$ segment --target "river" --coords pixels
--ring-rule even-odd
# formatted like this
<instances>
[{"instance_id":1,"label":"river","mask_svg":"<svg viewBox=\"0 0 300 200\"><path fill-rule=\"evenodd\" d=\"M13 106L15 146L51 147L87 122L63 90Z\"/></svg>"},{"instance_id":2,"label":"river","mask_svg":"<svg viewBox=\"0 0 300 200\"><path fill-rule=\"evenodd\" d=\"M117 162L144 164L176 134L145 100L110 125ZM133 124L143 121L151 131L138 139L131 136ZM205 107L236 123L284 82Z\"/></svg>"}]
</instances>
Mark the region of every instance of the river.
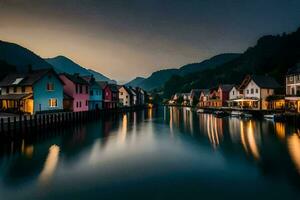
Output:
<instances>
[{"instance_id":1,"label":"river","mask_svg":"<svg viewBox=\"0 0 300 200\"><path fill-rule=\"evenodd\" d=\"M39 132L39 137L15 142L1 144L0 153L0 199L62 199L66 200L71 199L238 199L298 199L300 194L300 129L292 125L266 120L242 119L230 117L220 119L208 114L198 114L183 108L160 107L160 108L124 114L110 115L104 118L84 124L78 124L71 127L54 131L45 135Z\"/></svg>"}]
</instances>

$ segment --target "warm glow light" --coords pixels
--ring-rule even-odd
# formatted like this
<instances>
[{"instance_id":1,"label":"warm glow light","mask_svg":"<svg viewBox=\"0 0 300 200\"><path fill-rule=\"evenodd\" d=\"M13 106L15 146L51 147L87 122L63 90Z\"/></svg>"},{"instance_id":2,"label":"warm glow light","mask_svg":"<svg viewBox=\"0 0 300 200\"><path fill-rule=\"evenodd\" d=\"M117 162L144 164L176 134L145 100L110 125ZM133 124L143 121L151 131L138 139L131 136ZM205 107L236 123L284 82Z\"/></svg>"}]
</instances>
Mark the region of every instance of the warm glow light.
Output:
<instances>
[{"instance_id":1,"label":"warm glow light","mask_svg":"<svg viewBox=\"0 0 300 200\"><path fill-rule=\"evenodd\" d=\"M300 135L295 133L293 135L289 136L287 140L289 153L290 153L290 156L299 174L300 174Z\"/></svg>"},{"instance_id":2,"label":"warm glow light","mask_svg":"<svg viewBox=\"0 0 300 200\"><path fill-rule=\"evenodd\" d=\"M276 122L275 125L275 130L278 137L282 140L286 139L285 138L286 133L285 132L285 127L284 123L278 122Z\"/></svg>"},{"instance_id":3,"label":"warm glow light","mask_svg":"<svg viewBox=\"0 0 300 200\"><path fill-rule=\"evenodd\" d=\"M253 125L251 119L244 128L244 125L242 121L241 122L241 141L244 148L247 153L249 153L250 152L256 160L259 160L260 158L260 156L255 136L254 131ZM246 132L245 130L246 127Z\"/></svg>"},{"instance_id":4,"label":"warm glow light","mask_svg":"<svg viewBox=\"0 0 300 200\"><path fill-rule=\"evenodd\" d=\"M48 181L52 176L56 168L58 161L59 157L59 153L60 149L59 146L55 145L53 145L49 148L49 152L47 158L45 162L44 167L39 177L39 181L43 182L44 183Z\"/></svg>"}]
</instances>

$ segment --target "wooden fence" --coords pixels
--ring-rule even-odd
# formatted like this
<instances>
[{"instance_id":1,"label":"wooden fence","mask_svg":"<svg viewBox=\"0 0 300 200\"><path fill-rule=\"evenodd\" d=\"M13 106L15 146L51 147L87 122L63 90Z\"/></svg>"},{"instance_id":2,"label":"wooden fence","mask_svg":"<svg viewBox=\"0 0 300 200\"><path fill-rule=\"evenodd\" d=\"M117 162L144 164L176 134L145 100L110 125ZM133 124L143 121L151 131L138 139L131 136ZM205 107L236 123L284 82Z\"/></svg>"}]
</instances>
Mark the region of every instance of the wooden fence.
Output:
<instances>
[{"instance_id":1,"label":"wooden fence","mask_svg":"<svg viewBox=\"0 0 300 200\"><path fill-rule=\"evenodd\" d=\"M101 116L105 116L106 114L128 112L134 111L146 108L142 106L137 107L127 107L114 109L102 110L97 110L78 112L65 112L53 113L30 115L21 115L17 117L16 116L12 117L0 118L0 138L13 139L18 138L22 138L36 133L60 128L64 128L75 124L82 123L100 118Z\"/></svg>"}]
</instances>

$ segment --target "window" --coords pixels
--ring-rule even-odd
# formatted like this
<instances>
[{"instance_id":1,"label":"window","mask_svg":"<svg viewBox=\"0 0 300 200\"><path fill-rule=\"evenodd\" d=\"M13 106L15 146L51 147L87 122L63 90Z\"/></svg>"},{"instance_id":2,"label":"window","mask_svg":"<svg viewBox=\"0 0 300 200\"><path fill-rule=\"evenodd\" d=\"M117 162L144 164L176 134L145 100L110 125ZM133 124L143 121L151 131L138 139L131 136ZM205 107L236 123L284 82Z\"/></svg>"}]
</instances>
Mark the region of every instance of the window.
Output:
<instances>
[{"instance_id":1,"label":"window","mask_svg":"<svg viewBox=\"0 0 300 200\"><path fill-rule=\"evenodd\" d=\"M25 93L26 91L26 87L24 86L22 86L22 93Z\"/></svg>"},{"instance_id":2,"label":"window","mask_svg":"<svg viewBox=\"0 0 300 200\"><path fill-rule=\"evenodd\" d=\"M120 92L120 95L123 95L123 92Z\"/></svg>"},{"instance_id":3,"label":"window","mask_svg":"<svg viewBox=\"0 0 300 200\"><path fill-rule=\"evenodd\" d=\"M293 81L293 76L290 76L289 79L291 81Z\"/></svg>"},{"instance_id":4,"label":"window","mask_svg":"<svg viewBox=\"0 0 300 200\"><path fill-rule=\"evenodd\" d=\"M128 99L128 95L126 95L127 100Z\"/></svg>"},{"instance_id":5,"label":"window","mask_svg":"<svg viewBox=\"0 0 300 200\"><path fill-rule=\"evenodd\" d=\"M86 106L88 106L88 100L86 100Z\"/></svg>"},{"instance_id":6,"label":"window","mask_svg":"<svg viewBox=\"0 0 300 200\"><path fill-rule=\"evenodd\" d=\"M268 90L267 88L267 94L271 93L270 92L269 88Z\"/></svg>"},{"instance_id":7,"label":"window","mask_svg":"<svg viewBox=\"0 0 300 200\"><path fill-rule=\"evenodd\" d=\"M53 91L54 89L54 84L52 83L47 83L47 91Z\"/></svg>"},{"instance_id":8,"label":"window","mask_svg":"<svg viewBox=\"0 0 300 200\"><path fill-rule=\"evenodd\" d=\"M9 94L9 87L6 87L6 94Z\"/></svg>"},{"instance_id":9,"label":"window","mask_svg":"<svg viewBox=\"0 0 300 200\"><path fill-rule=\"evenodd\" d=\"M82 94L83 89L81 84L80 86L79 84L79 93Z\"/></svg>"},{"instance_id":10,"label":"window","mask_svg":"<svg viewBox=\"0 0 300 200\"><path fill-rule=\"evenodd\" d=\"M76 106L78 109L79 105L78 100L76 103Z\"/></svg>"},{"instance_id":11,"label":"window","mask_svg":"<svg viewBox=\"0 0 300 200\"><path fill-rule=\"evenodd\" d=\"M79 106L81 109L82 105L82 102L80 100L79 102Z\"/></svg>"},{"instance_id":12,"label":"window","mask_svg":"<svg viewBox=\"0 0 300 200\"><path fill-rule=\"evenodd\" d=\"M17 87L14 87L13 89L14 93L17 93Z\"/></svg>"},{"instance_id":13,"label":"window","mask_svg":"<svg viewBox=\"0 0 300 200\"><path fill-rule=\"evenodd\" d=\"M233 90L232 92L233 96L235 93Z\"/></svg>"},{"instance_id":14,"label":"window","mask_svg":"<svg viewBox=\"0 0 300 200\"><path fill-rule=\"evenodd\" d=\"M254 90L255 89L251 88L251 94L254 94Z\"/></svg>"},{"instance_id":15,"label":"window","mask_svg":"<svg viewBox=\"0 0 300 200\"><path fill-rule=\"evenodd\" d=\"M48 102L49 106L50 107L52 108L57 107L57 99L51 98L51 100L50 98Z\"/></svg>"},{"instance_id":16,"label":"window","mask_svg":"<svg viewBox=\"0 0 300 200\"><path fill-rule=\"evenodd\" d=\"M75 91L76 89L76 95L78 92L78 84L76 84ZM77 105L77 107L78 107L78 106Z\"/></svg>"},{"instance_id":17,"label":"window","mask_svg":"<svg viewBox=\"0 0 300 200\"><path fill-rule=\"evenodd\" d=\"M86 88L86 94L90 93L87 91L89 91L89 87L87 85Z\"/></svg>"},{"instance_id":18,"label":"window","mask_svg":"<svg viewBox=\"0 0 300 200\"><path fill-rule=\"evenodd\" d=\"M94 94L93 90L90 90L90 95L93 96Z\"/></svg>"},{"instance_id":19,"label":"window","mask_svg":"<svg viewBox=\"0 0 300 200\"><path fill-rule=\"evenodd\" d=\"M258 89L256 89L256 94L258 94Z\"/></svg>"},{"instance_id":20,"label":"window","mask_svg":"<svg viewBox=\"0 0 300 200\"><path fill-rule=\"evenodd\" d=\"M247 94L249 94L249 90L247 88Z\"/></svg>"}]
</instances>

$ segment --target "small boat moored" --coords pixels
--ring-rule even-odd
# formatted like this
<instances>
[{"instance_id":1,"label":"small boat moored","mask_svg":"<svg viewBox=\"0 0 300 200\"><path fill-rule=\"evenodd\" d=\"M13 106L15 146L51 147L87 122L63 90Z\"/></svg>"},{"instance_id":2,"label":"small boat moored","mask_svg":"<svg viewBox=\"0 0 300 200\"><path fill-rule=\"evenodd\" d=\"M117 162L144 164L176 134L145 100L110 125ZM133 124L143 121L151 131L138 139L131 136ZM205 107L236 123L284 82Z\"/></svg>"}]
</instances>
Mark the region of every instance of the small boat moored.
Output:
<instances>
[{"instance_id":1,"label":"small boat moored","mask_svg":"<svg viewBox=\"0 0 300 200\"><path fill-rule=\"evenodd\" d=\"M214 112L215 117L220 118L226 117L229 116L229 113L222 111L218 111Z\"/></svg>"}]
</instances>

